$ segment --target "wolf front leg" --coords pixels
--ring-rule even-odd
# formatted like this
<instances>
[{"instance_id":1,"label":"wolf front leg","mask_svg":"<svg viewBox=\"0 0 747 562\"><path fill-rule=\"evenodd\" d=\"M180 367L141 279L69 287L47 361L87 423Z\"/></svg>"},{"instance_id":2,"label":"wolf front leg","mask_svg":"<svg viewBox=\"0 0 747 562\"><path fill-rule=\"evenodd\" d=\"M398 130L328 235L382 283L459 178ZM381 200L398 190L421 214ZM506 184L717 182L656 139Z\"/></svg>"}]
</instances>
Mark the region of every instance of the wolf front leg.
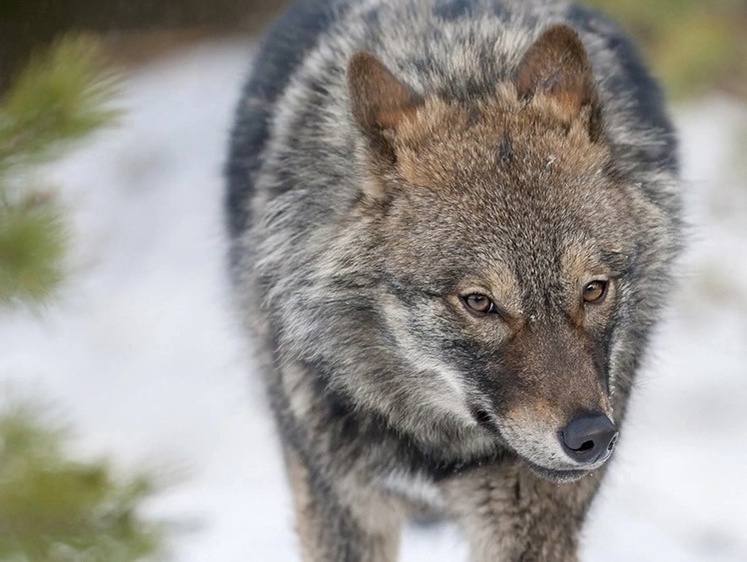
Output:
<instances>
[{"instance_id":1,"label":"wolf front leg","mask_svg":"<svg viewBox=\"0 0 747 562\"><path fill-rule=\"evenodd\" d=\"M404 515L398 506L372 491L368 492L364 487L351 490L349 484L325 482L314 476L299 455L291 451L286 456L295 503L297 524L303 562L394 562L397 557Z\"/></svg>"},{"instance_id":2,"label":"wolf front leg","mask_svg":"<svg viewBox=\"0 0 747 562\"><path fill-rule=\"evenodd\" d=\"M454 479L444 485L445 496L469 539L473 562L576 562L578 558L578 542L581 525L601 478L600 472L588 476L577 482L559 484L540 478L527 468L515 465L502 467L484 467L474 472Z\"/></svg>"}]
</instances>

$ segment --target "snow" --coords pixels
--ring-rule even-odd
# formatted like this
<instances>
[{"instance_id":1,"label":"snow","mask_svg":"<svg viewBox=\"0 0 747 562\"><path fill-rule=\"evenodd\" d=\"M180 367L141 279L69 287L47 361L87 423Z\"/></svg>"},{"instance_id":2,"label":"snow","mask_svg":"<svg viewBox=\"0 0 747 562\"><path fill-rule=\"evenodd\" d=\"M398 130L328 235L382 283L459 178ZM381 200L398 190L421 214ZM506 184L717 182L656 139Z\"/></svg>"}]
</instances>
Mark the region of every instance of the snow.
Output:
<instances>
[{"instance_id":1,"label":"snow","mask_svg":"<svg viewBox=\"0 0 747 562\"><path fill-rule=\"evenodd\" d=\"M257 376L253 376L231 308L225 273L222 213L222 170L232 112L251 57L252 44L233 40L205 43L142 68L127 77L123 97L127 114L119 128L104 133L48 171L69 207L75 233L74 269L63 301L40 316L3 310L0 319L0 384L54 402L78 429L77 450L86 456L107 456L129 469L152 468L177 481L148 506L149 515L196 524L194 529L174 537L172 559L182 562L296 561L292 509L270 417ZM747 446L747 219L747 170L738 150L747 146L747 107L724 98L711 98L680 108L676 115L682 136L693 246L683 264L683 283L653 346L656 351L643 374L609 478L594 507L585 534L584 561L747 561ZM466 560L466 546L453 526L407 530L401 559L409 562Z\"/></svg>"}]
</instances>

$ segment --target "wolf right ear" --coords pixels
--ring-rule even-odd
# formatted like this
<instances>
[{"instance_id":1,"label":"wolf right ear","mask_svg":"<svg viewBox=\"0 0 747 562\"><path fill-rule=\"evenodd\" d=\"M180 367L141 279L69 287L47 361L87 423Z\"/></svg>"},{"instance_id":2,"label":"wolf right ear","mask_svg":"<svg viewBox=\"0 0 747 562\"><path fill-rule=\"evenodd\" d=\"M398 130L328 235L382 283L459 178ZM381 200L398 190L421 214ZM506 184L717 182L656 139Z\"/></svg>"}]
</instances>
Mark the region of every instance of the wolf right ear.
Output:
<instances>
[{"instance_id":1,"label":"wolf right ear","mask_svg":"<svg viewBox=\"0 0 747 562\"><path fill-rule=\"evenodd\" d=\"M366 52L358 52L351 57L347 69L347 80L353 117L360 128L372 140L378 144L385 141L383 131L394 130L402 120L414 117L417 110L425 101L410 86L400 80L373 54Z\"/></svg>"},{"instance_id":2,"label":"wolf right ear","mask_svg":"<svg viewBox=\"0 0 747 562\"><path fill-rule=\"evenodd\" d=\"M601 118L600 103L593 73L587 52L577 32L567 25L557 24L545 30L528 50L521 61L514 81L520 98L529 99L540 93L556 100L568 120L575 118L587 107L589 112L588 130L593 140L601 134Z\"/></svg>"}]
</instances>

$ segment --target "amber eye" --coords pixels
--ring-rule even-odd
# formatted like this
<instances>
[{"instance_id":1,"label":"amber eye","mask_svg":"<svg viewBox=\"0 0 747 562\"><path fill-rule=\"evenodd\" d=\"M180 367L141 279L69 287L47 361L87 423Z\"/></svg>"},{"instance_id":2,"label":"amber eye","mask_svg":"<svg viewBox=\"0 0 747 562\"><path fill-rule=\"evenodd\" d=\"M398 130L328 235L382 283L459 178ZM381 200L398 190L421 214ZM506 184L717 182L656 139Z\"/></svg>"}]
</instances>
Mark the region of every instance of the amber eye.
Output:
<instances>
[{"instance_id":1,"label":"amber eye","mask_svg":"<svg viewBox=\"0 0 747 562\"><path fill-rule=\"evenodd\" d=\"M583 290L583 300L587 303L593 303L601 301L606 296L608 281L600 280L595 280L588 283Z\"/></svg>"},{"instance_id":2,"label":"amber eye","mask_svg":"<svg viewBox=\"0 0 747 562\"><path fill-rule=\"evenodd\" d=\"M477 293L473 293L462 298L466 306L472 311L481 314L485 314L495 312L495 306L492 300L485 295Z\"/></svg>"}]
</instances>

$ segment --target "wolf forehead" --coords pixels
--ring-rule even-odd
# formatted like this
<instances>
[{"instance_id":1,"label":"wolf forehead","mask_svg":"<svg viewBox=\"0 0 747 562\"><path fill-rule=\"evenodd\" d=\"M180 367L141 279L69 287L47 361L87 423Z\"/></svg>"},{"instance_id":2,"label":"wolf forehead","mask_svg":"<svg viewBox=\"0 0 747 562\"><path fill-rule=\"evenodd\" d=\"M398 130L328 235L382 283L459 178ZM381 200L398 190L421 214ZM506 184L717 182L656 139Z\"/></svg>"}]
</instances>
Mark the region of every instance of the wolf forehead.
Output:
<instances>
[{"instance_id":1,"label":"wolf forehead","mask_svg":"<svg viewBox=\"0 0 747 562\"><path fill-rule=\"evenodd\" d=\"M581 276L590 271L618 274L625 268L634 249L633 216L626 186L615 176L608 145L590 138L584 114L569 122L563 118L553 100L538 96L529 102L521 101L513 85L501 85L492 96L469 104L451 102L432 95L391 133L390 141L393 147L395 175L374 166L373 181L380 182L391 197L384 222L392 232L411 234L387 239L387 248L403 267L448 255L455 271L481 273L519 268L539 274L553 273Z\"/></svg>"},{"instance_id":2,"label":"wolf forehead","mask_svg":"<svg viewBox=\"0 0 747 562\"><path fill-rule=\"evenodd\" d=\"M554 100L539 98L526 105L518 98L515 89L508 85L499 88L493 98L467 105L430 97L412 117L404 120L392 135L398 185L389 187L419 213L425 212L420 206L431 206L433 211L442 212L444 207L474 225L480 233L490 224L507 231L514 223L513 235L541 235L543 240L553 233L570 234L569 229L575 224L574 236L581 236L580 229L617 247L626 240L621 234L629 207L623 183L616 177L608 145L591 140L582 117L568 123L555 116ZM387 173L373 179L382 183L392 182ZM439 217L430 217L436 225Z\"/></svg>"}]
</instances>

